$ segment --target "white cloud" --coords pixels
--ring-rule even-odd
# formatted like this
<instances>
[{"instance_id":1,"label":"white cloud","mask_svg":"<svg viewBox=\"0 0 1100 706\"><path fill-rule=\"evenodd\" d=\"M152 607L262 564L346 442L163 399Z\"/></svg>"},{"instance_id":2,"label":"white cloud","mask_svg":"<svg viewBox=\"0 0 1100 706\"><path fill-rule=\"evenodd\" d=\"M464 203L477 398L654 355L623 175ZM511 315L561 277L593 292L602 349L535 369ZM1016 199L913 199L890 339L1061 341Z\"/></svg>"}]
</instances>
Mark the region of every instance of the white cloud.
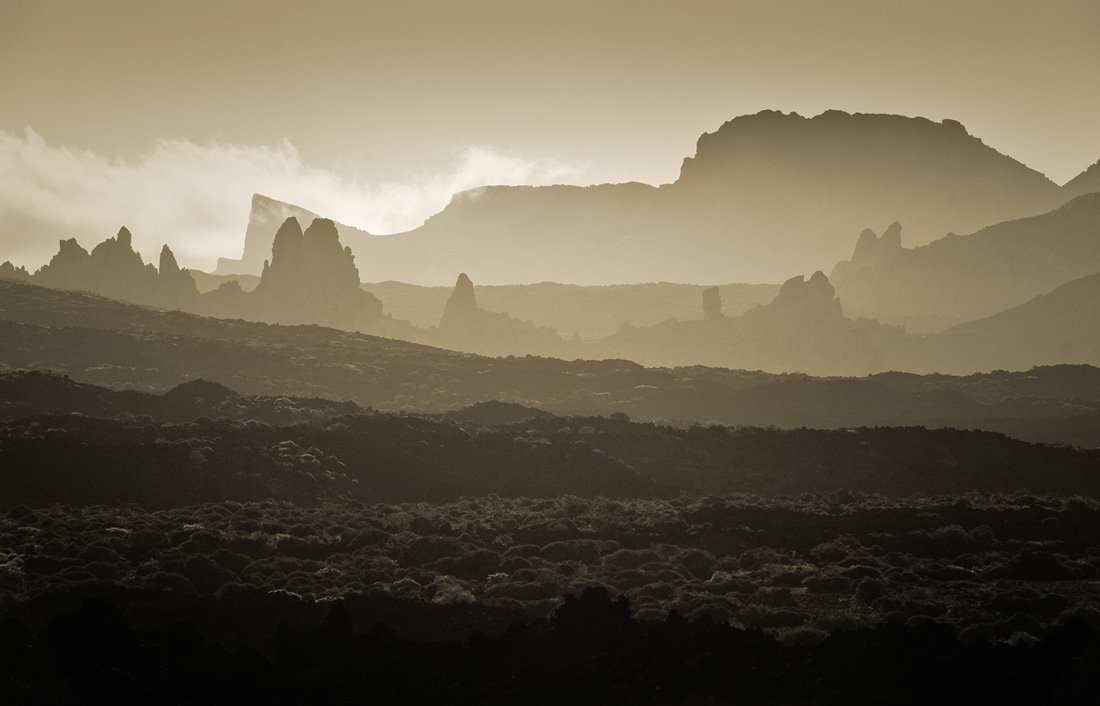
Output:
<instances>
[{"instance_id":1,"label":"white cloud","mask_svg":"<svg viewBox=\"0 0 1100 706\"><path fill-rule=\"evenodd\" d=\"M412 228L445 206L455 192L489 184L542 184L576 180L585 168L551 159L535 159L506 154L484 146L470 146L456 156L455 168L445 173L423 175L407 182L363 184L305 164L287 140L277 145L202 145L180 140L162 140L139 159L128 161L52 145L28 126L21 135L0 130L0 213L22 214L63 228L87 247L113 234L124 224L133 232L135 246L148 260L167 242L185 266L210 268L218 256L239 257L252 193L257 192L295 204L374 233L395 233ZM33 266L43 263L57 247L52 238L20 246L23 261ZM12 234L0 233L0 262L10 256L4 250Z\"/></svg>"}]
</instances>

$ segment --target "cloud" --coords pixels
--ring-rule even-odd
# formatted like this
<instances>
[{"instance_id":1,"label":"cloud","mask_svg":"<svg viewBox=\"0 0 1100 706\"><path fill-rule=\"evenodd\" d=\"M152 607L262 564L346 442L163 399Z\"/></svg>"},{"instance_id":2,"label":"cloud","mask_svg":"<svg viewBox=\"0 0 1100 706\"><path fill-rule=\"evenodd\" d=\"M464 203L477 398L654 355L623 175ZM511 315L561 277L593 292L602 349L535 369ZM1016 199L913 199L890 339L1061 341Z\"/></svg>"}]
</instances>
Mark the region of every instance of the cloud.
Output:
<instances>
[{"instance_id":1,"label":"cloud","mask_svg":"<svg viewBox=\"0 0 1100 706\"><path fill-rule=\"evenodd\" d=\"M275 145L198 144L181 140L159 140L150 151L130 161L50 144L29 126L21 134L0 130L0 224L21 216L19 223L38 222L78 239L86 247L114 234L121 225L127 225L134 234L135 247L148 259L168 242L183 265L210 269L218 256L239 257L252 193L257 192L295 204L374 233L391 233L411 229L445 206L455 192L490 184L537 184L573 182L585 171L584 166L508 154L477 144L456 153L455 167L443 173L422 175L405 182L364 184L303 163L295 147L287 140ZM26 233L0 232L0 262L16 252L18 260L36 267L56 250L54 237L32 237Z\"/></svg>"}]
</instances>

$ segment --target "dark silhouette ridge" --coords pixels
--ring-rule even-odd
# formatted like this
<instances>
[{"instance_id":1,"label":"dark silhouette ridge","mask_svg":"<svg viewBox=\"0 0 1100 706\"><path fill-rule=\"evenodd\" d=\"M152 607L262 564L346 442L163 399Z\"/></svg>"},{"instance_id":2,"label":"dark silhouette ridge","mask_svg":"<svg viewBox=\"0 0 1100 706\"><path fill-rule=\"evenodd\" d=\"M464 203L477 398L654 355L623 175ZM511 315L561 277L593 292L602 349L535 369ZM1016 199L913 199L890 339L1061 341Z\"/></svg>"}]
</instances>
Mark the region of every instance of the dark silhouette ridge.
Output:
<instances>
[{"instance_id":1,"label":"dark silhouette ridge","mask_svg":"<svg viewBox=\"0 0 1100 706\"><path fill-rule=\"evenodd\" d=\"M812 118L769 111L735 118L699 139L695 156L685 159L678 181L658 188L640 184L527 187L490 186L455 195L450 204L415 230L390 237L342 233L345 242L371 265L370 277L436 284L449 278L457 265L484 281L567 281L585 284L651 281L779 281L793 271L814 271L841 260L850 249L850 235L871 224L898 220L906 225L910 241L921 245L949 231L969 232L995 222L1046 212L1073 196L1037 172L987 146L954 121L829 111Z\"/></svg>"},{"instance_id":2,"label":"dark silhouette ridge","mask_svg":"<svg viewBox=\"0 0 1100 706\"><path fill-rule=\"evenodd\" d=\"M956 322L990 315L1046 293L1067 282L1100 271L1100 192L1075 198L1059 208L1043 215L995 224L965 236L950 234L926 245L910 249L898 248L894 243L884 246L879 242L872 257L864 235L850 261L838 263L831 277L847 309L859 315L899 321L922 317L954 316Z\"/></svg>"}]
</instances>

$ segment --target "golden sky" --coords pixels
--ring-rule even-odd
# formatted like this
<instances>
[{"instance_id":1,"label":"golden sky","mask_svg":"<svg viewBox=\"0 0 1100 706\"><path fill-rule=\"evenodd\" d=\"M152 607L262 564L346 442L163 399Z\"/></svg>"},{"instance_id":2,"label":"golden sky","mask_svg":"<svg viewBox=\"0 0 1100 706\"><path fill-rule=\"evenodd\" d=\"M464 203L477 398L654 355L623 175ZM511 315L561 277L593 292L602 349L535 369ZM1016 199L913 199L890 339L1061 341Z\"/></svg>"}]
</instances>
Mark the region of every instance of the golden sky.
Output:
<instances>
[{"instance_id":1,"label":"golden sky","mask_svg":"<svg viewBox=\"0 0 1100 706\"><path fill-rule=\"evenodd\" d=\"M142 164L161 140L226 149L294 150L291 158L316 175L348 185L466 184L477 177L506 182L672 181L699 135L738 115L770 108L813 115L828 109L955 118L988 144L1063 183L1100 157L1100 2L1059 0L783 1L459 1L335 2L275 0L100 1L0 0L0 133L25 151L27 126L50 148L89 151L104 163ZM487 151L512 171L495 177L496 164L466 168L470 149Z\"/></svg>"}]
</instances>

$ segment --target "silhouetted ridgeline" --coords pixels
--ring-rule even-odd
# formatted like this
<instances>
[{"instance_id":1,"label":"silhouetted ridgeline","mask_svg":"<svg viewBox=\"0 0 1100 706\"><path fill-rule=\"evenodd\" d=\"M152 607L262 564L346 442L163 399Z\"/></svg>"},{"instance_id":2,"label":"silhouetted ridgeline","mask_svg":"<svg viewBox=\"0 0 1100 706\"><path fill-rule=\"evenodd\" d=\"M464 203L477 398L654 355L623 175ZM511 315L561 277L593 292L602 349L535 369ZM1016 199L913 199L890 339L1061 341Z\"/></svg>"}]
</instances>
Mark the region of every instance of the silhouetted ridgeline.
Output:
<instances>
[{"instance_id":1,"label":"silhouetted ridgeline","mask_svg":"<svg viewBox=\"0 0 1100 706\"><path fill-rule=\"evenodd\" d=\"M834 427L923 424L1004 430L1025 439L1099 445L1095 422L1100 391L1100 370L1085 366L1056 366L1019 373L1000 372L964 377L887 374L855 379L823 378L704 368L651 369L626 361L566 361L536 358L483 358L402 342L310 326L290 327L203 318L178 312L156 311L85 294L0 281L0 362L5 368L56 369L81 382L159 392L198 378L217 381L245 395L324 397L382 409L439 412L493 399L565 414L610 414L622 411L637 419L755 425Z\"/></svg>"},{"instance_id":2,"label":"silhouetted ridgeline","mask_svg":"<svg viewBox=\"0 0 1100 706\"><path fill-rule=\"evenodd\" d=\"M395 321L383 314L381 302L361 287L352 252L340 244L334 223L326 219L316 219L304 233L295 218L289 218L279 227L269 263L254 291L244 292L236 281L225 280L215 290L199 293L190 271L180 268L167 244L161 252L159 269L142 261L141 256L132 249L130 232L123 227L116 237L104 241L89 254L74 240L61 241L59 251L50 262L32 275L9 266L0 272L0 279L27 281L56 288L92 292L125 301L213 316L289 324L313 323L349 330L365 330L388 333L413 329L407 323Z\"/></svg>"},{"instance_id":3,"label":"silhouetted ridgeline","mask_svg":"<svg viewBox=\"0 0 1100 706\"><path fill-rule=\"evenodd\" d=\"M781 281L795 272L812 272L837 262L849 252L851 236L871 224L903 222L915 243L923 244L948 232L970 232L999 221L1043 213L1078 195L1085 182L1063 189L1035 171L989 147L955 121L828 111L812 118L766 111L735 118L699 139L695 156L685 160L677 181L657 188L637 183L590 186L488 186L455 195L450 204L415 230L392 236L371 236L349 229L341 231L346 243L365 261L365 277L434 285L451 279L459 269L486 283L560 281L590 284L670 280L690 282ZM289 206L263 198L254 202L253 222L269 222L272 214L291 213ZM255 274L270 241L248 240L245 247Z\"/></svg>"}]
</instances>

